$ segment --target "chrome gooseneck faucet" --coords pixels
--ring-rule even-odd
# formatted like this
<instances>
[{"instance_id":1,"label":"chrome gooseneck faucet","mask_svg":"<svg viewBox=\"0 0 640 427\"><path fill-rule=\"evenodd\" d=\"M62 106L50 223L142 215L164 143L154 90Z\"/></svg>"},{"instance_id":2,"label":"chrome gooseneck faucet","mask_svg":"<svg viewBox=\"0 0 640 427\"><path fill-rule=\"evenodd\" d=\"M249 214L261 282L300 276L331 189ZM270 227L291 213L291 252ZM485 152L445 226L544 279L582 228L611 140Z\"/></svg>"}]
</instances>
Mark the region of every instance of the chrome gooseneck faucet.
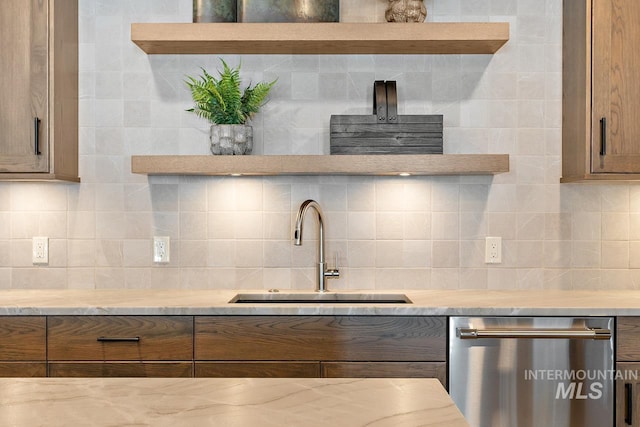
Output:
<instances>
[{"instance_id":1,"label":"chrome gooseneck faucet","mask_svg":"<svg viewBox=\"0 0 640 427\"><path fill-rule=\"evenodd\" d=\"M306 200L301 205L298 211L294 231L294 245L298 246L302 246L303 222L305 215L309 208L313 208L317 213L319 229L318 240L318 256L316 292L324 292L328 291L327 287L325 284L325 279L330 278L339 278L339 271L337 268L333 269L326 269L324 254L324 236L323 215L319 204L313 200Z\"/></svg>"}]
</instances>

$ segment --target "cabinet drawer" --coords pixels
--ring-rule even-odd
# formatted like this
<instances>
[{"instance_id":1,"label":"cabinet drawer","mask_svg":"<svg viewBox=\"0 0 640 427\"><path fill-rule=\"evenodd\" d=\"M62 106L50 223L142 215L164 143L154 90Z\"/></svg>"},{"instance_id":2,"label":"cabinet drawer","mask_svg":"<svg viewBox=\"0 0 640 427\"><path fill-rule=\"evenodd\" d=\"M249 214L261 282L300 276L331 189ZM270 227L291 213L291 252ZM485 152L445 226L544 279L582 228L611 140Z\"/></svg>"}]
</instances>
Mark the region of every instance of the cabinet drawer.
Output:
<instances>
[{"instance_id":1,"label":"cabinet drawer","mask_svg":"<svg viewBox=\"0 0 640 427\"><path fill-rule=\"evenodd\" d=\"M0 361L42 361L46 360L46 322L45 317L11 316L4 316L0 318Z\"/></svg>"},{"instance_id":2,"label":"cabinet drawer","mask_svg":"<svg viewBox=\"0 0 640 427\"><path fill-rule=\"evenodd\" d=\"M11 377L46 377L47 370L46 362L0 362L0 377L6 378Z\"/></svg>"},{"instance_id":3,"label":"cabinet drawer","mask_svg":"<svg viewBox=\"0 0 640 427\"><path fill-rule=\"evenodd\" d=\"M322 362L321 367L322 377L331 378L437 378L446 387L446 362Z\"/></svg>"},{"instance_id":4,"label":"cabinet drawer","mask_svg":"<svg viewBox=\"0 0 640 427\"><path fill-rule=\"evenodd\" d=\"M195 377L211 377L242 378L250 377L257 378L316 378L320 377L320 362L196 362L195 367Z\"/></svg>"},{"instance_id":5,"label":"cabinet drawer","mask_svg":"<svg viewBox=\"0 0 640 427\"><path fill-rule=\"evenodd\" d=\"M446 361L446 321L444 317L362 316L198 316L195 321L195 360L249 360L258 361L273 360L316 361L321 360L342 361Z\"/></svg>"},{"instance_id":6,"label":"cabinet drawer","mask_svg":"<svg viewBox=\"0 0 640 427\"><path fill-rule=\"evenodd\" d=\"M622 361L640 361L640 317L617 317L617 360Z\"/></svg>"},{"instance_id":7,"label":"cabinet drawer","mask_svg":"<svg viewBox=\"0 0 640 427\"><path fill-rule=\"evenodd\" d=\"M53 362L49 364L49 377L146 377L185 378L192 377L193 369L193 362L80 362L70 363L68 362Z\"/></svg>"},{"instance_id":8,"label":"cabinet drawer","mask_svg":"<svg viewBox=\"0 0 640 427\"><path fill-rule=\"evenodd\" d=\"M188 316L52 316L48 320L48 350L49 360L105 361L110 360L193 360L193 318Z\"/></svg>"}]
</instances>

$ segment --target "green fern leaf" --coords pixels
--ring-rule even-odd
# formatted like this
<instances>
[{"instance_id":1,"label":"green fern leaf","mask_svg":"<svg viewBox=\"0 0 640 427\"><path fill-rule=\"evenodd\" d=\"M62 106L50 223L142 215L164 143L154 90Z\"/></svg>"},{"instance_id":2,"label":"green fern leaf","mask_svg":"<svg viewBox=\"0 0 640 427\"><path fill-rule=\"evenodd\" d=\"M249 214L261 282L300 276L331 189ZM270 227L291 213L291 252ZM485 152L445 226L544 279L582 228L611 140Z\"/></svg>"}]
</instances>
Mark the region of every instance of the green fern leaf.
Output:
<instances>
[{"instance_id":1,"label":"green fern leaf","mask_svg":"<svg viewBox=\"0 0 640 427\"><path fill-rule=\"evenodd\" d=\"M213 123L220 124L243 124L264 105L267 96L271 88L276 82L260 83L253 87L249 85L242 93L241 88L240 66L232 68L222 59L223 70L218 72L220 78L215 78L202 67L202 75L197 79L188 75L185 84L189 87L195 107L187 110Z\"/></svg>"}]
</instances>

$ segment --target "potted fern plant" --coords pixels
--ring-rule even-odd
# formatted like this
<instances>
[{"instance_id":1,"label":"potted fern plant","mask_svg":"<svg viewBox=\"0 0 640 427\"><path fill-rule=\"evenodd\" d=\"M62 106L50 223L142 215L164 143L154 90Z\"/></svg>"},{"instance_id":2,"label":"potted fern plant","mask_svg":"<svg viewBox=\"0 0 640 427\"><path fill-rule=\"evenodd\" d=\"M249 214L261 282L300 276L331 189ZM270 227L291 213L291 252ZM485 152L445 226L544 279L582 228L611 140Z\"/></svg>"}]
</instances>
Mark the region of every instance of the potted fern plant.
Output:
<instances>
[{"instance_id":1,"label":"potted fern plant","mask_svg":"<svg viewBox=\"0 0 640 427\"><path fill-rule=\"evenodd\" d=\"M235 155L250 154L253 147L253 136L252 127L246 123L264 104L269 91L276 81L259 83L254 86L249 85L242 92L241 88L240 67L234 68L229 67L225 61L221 59L223 70L218 72L219 78L214 77L203 68L202 75L197 78L188 76L185 82L191 91L192 97L195 103L195 107L187 110L196 114L212 123L210 134L211 142L211 150L212 154Z\"/></svg>"}]
</instances>

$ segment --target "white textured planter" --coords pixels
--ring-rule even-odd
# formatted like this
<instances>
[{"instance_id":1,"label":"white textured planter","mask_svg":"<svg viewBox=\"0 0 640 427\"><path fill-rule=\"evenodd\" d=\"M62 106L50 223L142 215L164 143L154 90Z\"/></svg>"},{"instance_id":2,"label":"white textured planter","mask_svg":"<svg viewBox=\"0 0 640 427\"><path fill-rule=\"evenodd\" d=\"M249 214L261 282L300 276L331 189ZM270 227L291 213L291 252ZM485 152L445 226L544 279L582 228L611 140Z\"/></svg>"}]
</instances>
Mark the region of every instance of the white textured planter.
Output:
<instances>
[{"instance_id":1,"label":"white textured planter","mask_svg":"<svg viewBox=\"0 0 640 427\"><path fill-rule=\"evenodd\" d=\"M232 125L226 124L221 125L212 125L210 130L211 152L215 155L242 155L251 153L253 146L253 138L252 127L248 125L240 125L236 124Z\"/></svg>"}]
</instances>

